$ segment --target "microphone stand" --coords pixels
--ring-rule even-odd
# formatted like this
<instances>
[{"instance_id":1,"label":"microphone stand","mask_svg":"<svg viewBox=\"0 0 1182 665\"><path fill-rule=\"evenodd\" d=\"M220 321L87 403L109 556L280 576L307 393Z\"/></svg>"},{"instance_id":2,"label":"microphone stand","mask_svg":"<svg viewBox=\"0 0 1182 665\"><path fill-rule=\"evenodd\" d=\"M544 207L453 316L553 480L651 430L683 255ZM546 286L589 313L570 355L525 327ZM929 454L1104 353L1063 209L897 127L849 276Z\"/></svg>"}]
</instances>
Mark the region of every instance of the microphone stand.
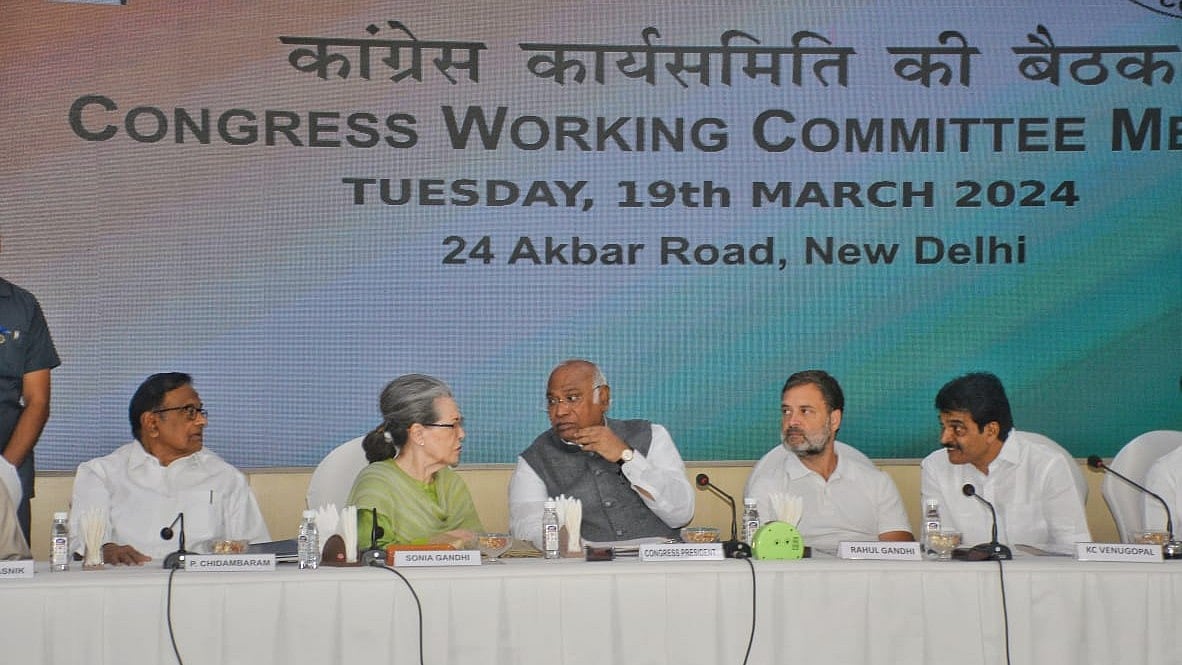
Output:
<instances>
[{"instance_id":1,"label":"microphone stand","mask_svg":"<svg viewBox=\"0 0 1182 665\"><path fill-rule=\"evenodd\" d=\"M166 540L171 540L173 534L172 525L179 523L178 549L165 557L163 564L163 569L183 569L189 552L186 550L185 539L184 517L182 511L174 520L171 525L161 530L161 537Z\"/></svg>"},{"instance_id":2,"label":"microphone stand","mask_svg":"<svg viewBox=\"0 0 1182 665\"><path fill-rule=\"evenodd\" d=\"M378 524L378 514L375 507L370 509L372 514L371 527L371 538L370 547L360 553L359 560L363 565L385 567L386 561L386 553L377 545L377 541L383 534L384 530Z\"/></svg>"},{"instance_id":3,"label":"microphone stand","mask_svg":"<svg viewBox=\"0 0 1182 665\"><path fill-rule=\"evenodd\" d=\"M1093 455L1087 459L1088 466L1094 469L1111 473L1125 482L1160 502L1166 512L1166 529L1168 536L1168 540L1162 547L1163 559L1182 559L1182 542L1175 539L1173 528L1172 516L1169 505L1162 497L1105 464L1099 456Z\"/></svg>"},{"instance_id":4,"label":"microphone stand","mask_svg":"<svg viewBox=\"0 0 1182 665\"><path fill-rule=\"evenodd\" d=\"M992 519L991 542L974 545L963 552L957 558L976 561L983 560L1012 560L1013 556L1009 547L999 542L996 510L992 504L976 493L975 488L972 484L966 484L962 489L964 494L975 498L987 506L991 512Z\"/></svg>"},{"instance_id":5,"label":"microphone stand","mask_svg":"<svg viewBox=\"0 0 1182 665\"><path fill-rule=\"evenodd\" d=\"M732 512L731 535L730 540L723 542L723 550L725 558L750 558L752 554L750 545L739 540L737 536L737 515L736 504L733 497L712 484L706 474L698 474L696 480L699 487L708 490L728 503Z\"/></svg>"}]
</instances>

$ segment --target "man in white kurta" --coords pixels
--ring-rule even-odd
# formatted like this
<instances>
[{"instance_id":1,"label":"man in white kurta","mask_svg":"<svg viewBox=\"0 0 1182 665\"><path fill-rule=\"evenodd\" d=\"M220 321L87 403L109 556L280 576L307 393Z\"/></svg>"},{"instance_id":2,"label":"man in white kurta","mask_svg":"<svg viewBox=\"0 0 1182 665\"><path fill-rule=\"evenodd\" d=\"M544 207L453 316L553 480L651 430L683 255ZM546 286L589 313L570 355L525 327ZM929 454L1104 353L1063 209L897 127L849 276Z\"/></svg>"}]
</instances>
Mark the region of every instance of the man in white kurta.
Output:
<instances>
[{"instance_id":1,"label":"man in white kurta","mask_svg":"<svg viewBox=\"0 0 1182 665\"><path fill-rule=\"evenodd\" d=\"M187 548L193 549L203 541L227 539L261 542L269 540L269 534L255 498L243 474L203 446L203 430L208 421L202 403L187 374L171 373L149 376L133 397L129 414L136 439L108 455L80 464L76 475L71 508L71 535L73 552L83 552L83 517L94 510L107 515L102 541L104 562L114 564L139 564L164 557L178 548L178 539L164 540L160 531L183 512Z\"/></svg>"},{"instance_id":2,"label":"man in white kurta","mask_svg":"<svg viewBox=\"0 0 1182 665\"><path fill-rule=\"evenodd\" d=\"M964 485L972 483L976 494L992 503L997 512L999 543L1047 546L1063 551L1074 548L1074 543L1091 541L1083 499L1076 485L1069 455L1056 444L1015 431L1009 403L999 378L989 373L972 373L949 382L938 392L936 403L941 424L941 449L929 454L922 463L921 493L924 501L933 498L939 502L943 529L961 531L965 545L990 542L993 522L989 506L963 492Z\"/></svg>"}]
</instances>

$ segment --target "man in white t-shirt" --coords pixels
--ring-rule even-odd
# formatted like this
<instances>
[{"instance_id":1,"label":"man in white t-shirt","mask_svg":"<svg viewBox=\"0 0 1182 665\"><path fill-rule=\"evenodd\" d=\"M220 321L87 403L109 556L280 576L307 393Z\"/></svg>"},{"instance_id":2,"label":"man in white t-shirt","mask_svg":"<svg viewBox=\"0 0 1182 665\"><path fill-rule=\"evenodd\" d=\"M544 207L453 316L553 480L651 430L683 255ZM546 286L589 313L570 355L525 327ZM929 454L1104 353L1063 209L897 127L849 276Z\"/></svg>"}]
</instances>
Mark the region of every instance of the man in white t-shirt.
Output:
<instances>
[{"instance_id":1,"label":"man in white t-shirt","mask_svg":"<svg viewBox=\"0 0 1182 665\"><path fill-rule=\"evenodd\" d=\"M1175 538L1182 537L1182 446L1163 456L1152 464L1146 475L1145 486L1166 501L1170 508ZM1161 530L1166 525L1166 513L1161 504L1154 498L1145 496L1145 529Z\"/></svg>"},{"instance_id":2,"label":"man in white t-shirt","mask_svg":"<svg viewBox=\"0 0 1182 665\"><path fill-rule=\"evenodd\" d=\"M822 370L807 370L790 375L781 392L781 444L770 451L757 463L748 479L744 495L757 500L761 518L780 518L772 512L771 495L778 493L799 496L803 503L803 511L797 527L806 545L825 551L836 551L841 541L914 541L898 490L889 476L876 467L861 453L836 439L844 411L844 395L836 379Z\"/></svg>"}]
</instances>

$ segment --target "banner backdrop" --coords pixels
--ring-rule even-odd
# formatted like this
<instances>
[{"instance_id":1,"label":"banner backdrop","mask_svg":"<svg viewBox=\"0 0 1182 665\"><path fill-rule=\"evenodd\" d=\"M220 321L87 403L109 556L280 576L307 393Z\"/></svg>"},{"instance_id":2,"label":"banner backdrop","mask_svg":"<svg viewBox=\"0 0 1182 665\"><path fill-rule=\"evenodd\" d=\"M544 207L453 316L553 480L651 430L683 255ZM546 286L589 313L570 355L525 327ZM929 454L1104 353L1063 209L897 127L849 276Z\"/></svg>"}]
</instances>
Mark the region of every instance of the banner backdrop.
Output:
<instances>
[{"instance_id":1,"label":"banner backdrop","mask_svg":"<svg viewBox=\"0 0 1182 665\"><path fill-rule=\"evenodd\" d=\"M331 447L378 425L378 391L399 373L426 372L450 381L469 424L464 462L509 462L548 424L542 406L547 371L566 357L598 360L613 387L613 414L665 423L688 460L756 459L779 441L779 387L794 370L823 367L840 379L848 398L841 438L877 458L920 458L938 445L934 394L945 381L970 370L992 370L1007 384L1019 428L1046 433L1078 455L1111 454L1140 431L1182 427L1182 204L1178 182L1182 135L1182 8L1167 1L997 2L521 1L401 3L274 0L187 3L129 0L123 7L41 2L5 3L0 29L2 274L39 296L65 364L53 373L53 416L38 448L39 469L67 469L130 439L126 402L142 378L161 370L190 371L211 415L205 443L241 467L314 465Z\"/></svg>"}]
</instances>

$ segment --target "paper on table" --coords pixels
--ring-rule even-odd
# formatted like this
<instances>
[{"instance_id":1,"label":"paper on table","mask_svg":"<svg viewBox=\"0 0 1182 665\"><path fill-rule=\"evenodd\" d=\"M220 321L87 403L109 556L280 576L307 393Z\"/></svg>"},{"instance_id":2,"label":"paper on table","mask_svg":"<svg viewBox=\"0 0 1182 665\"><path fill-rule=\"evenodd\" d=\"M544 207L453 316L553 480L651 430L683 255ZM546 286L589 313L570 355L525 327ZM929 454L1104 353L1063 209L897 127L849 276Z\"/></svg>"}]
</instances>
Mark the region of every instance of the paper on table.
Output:
<instances>
[{"instance_id":1,"label":"paper on table","mask_svg":"<svg viewBox=\"0 0 1182 665\"><path fill-rule=\"evenodd\" d=\"M83 568L101 568L104 564L102 547L106 540L107 522L107 512L105 508L91 508L82 513L79 520L84 548Z\"/></svg>"},{"instance_id":2,"label":"paper on table","mask_svg":"<svg viewBox=\"0 0 1182 665\"><path fill-rule=\"evenodd\" d=\"M338 523L340 519L340 514L335 504L330 503L316 509L316 515L315 519L320 542L324 542L333 535L338 533Z\"/></svg>"},{"instance_id":3,"label":"paper on table","mask_svg":"<svg viewBox=\"0 0 1182 665\"><path fill-rule=\"evenodd\" d=\"M777 492L778 493L771 493L768 498L771 506L773 515L771 517L776 520L788 523L794 526L798 524L802 516L803 510L803 498L797 495Z\"/></svg>"},{"instance_id":4,"label":"paper on table","mask_svg":"<svg viewBox=\"0 0 1182 665\"><path fill-rule=\"evenodd\" d=\"M340 521L338 527L338 535L340 535L344 544L346 556L346 563L357 563L358 545L357 518L357 506L347 505L340 511Z\"/></svg>"},{"instance_id":5,"label":"paper on table","mask_svg":"<svg viewBox=\"0 0 1182 665\"><path fill-rule=\"evenodd\" d=\"M579 499L561 495L556 499L560 528L565 528L567 536L567 553L578 554L582 553L581 529L582 507Z\"/></svg>"}]
</instances>

